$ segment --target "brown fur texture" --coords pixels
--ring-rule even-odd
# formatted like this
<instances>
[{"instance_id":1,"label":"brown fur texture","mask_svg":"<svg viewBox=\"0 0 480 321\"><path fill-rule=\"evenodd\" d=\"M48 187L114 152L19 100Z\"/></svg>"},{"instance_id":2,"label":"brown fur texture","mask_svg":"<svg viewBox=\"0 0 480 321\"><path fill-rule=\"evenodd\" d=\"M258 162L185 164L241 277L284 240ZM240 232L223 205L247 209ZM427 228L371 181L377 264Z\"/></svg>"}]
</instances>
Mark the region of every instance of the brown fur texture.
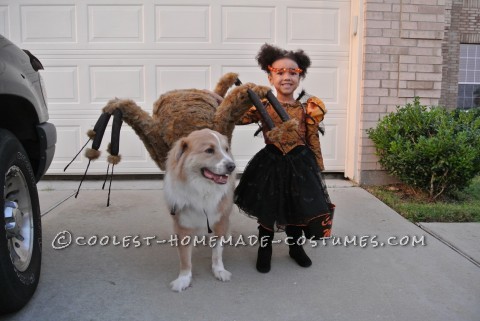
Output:
<instances>
[{"instance_id":1,"label":"brown fur texture","mask_svg":"<svg viewBox=\"0 0 480 321\"><path fill-rule=\"evenodd\" d=\"M97 150L89 148L87 148L85 154L86 157L91 160L95 160L99 158L101 154L101 152Z\"/></svg>"},{"instance_id":2,"label":"brown fur texture","mask_svg":"<svg viewBox=\"0 0 480 321\"><path fill-rule=\"evenodd\" d=\"M90 129L87 131L87 135L90 139L94 139L94 138L96 134L96 132L94 130Z\"/></svg>"},{"instance_id":3,"label":"brown fur texture","mask_svg":"<svg viewBox=\"0 0 480 321\"><path fill-rule=\"evenodd\" d=\"M298 119L292 119L287 121L267 132L267 136L271 142L288 142L297 140L298 134L296 130L298 127Z\"/></svg>"},{"instance_id":4,"label":"brown fur texture","mask_svg":"<svg viewBox=\"0 0 480 321\"><path fill-rule=\"evenodd\" d=\"M164 170L167 154L175 141L198 129L209 128L219 132L227 137L230 144L235 123L252 105L247 93L248 88L252 89L260 98L264 98L270 88L249 83L234 88L226 95L227 91L236 81L238 74L232 73L227 73L219 80L214 92L203 90L194 89L174 90L161 95L158 100L154 103L153 112L151 116L132 100L115 98L109 101L103 109L104 112L112 113L119 108L123 113L123 119L136 133L141 139L150 155L160 169Z\"/></svg>"},{"instance_id":5,"label":"brown fur texture","mask_svg":"<svg viewBox=\"0 0 480 321\"><path fill-rule=\"evenodd\" d=\"M226 73L217 84L214 90L215 93L224 98L229 88L236 82L238 78L238 74L234 73Z\"/></svg>"},{"instance_id":6,"label":"brown fur texture","mask_svg":"<svg viewBox=\"0 0 480 321\"><path fill-rule=\"evenodd\" d=\"M118 165L116 164L120 163L121 159L121 155L109 155L107 158L108 163L115 165Z\"/></svg>"}]
</instances>

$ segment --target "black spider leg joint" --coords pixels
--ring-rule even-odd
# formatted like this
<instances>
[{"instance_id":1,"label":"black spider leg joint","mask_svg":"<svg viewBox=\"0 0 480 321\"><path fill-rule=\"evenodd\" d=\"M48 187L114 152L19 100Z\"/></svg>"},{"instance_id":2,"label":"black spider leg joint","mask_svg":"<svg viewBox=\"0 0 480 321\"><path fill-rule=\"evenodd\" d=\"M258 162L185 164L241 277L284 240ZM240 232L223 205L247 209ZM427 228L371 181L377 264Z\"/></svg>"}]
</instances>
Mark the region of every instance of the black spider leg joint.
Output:
<instances>
[{"instance_id":1,"label":"black spider leg joint","mask_svg":"<svg viewBox=\"0 0 480 321\"><path fill-rule=\"evenodd\" d=\"M99 118L94 126L93 131L91 130L86 134L90 137L87 141L74 157L66 166L64 169L64 173L67 169L74 161L87 145L96 135L99 131L100 126L104 123L106 118L107 118L106 122L108 123L108 119L110 118L110 114L106 113L102 113L102 114Z\"/></svg>"},{"instance_id":2,"label":"black spider leg joint","mask_svg":"<svg viewBox=\"0 0 480 321\"><path fill-rule=\"evenodd\" d=\"M270 116L267 112L264 105L263 104L259 97L254 91L249 88L247 90L248 97L259 112L265 124L270 130L274 128L275 126ZM236 87L242 85L242 82L238 78L235 83Z\"/></svg>"},{"instance_id":3,"label":"black spider leg joint","mask_svg":"<svg viewBox=\"0 0 480 321\"><path fill-rule=\"evenodd\" d=\"M82 184L85 178L92 160L98 158L100 154L98 150L101 144L104 134L106 128L110 119L111 114L107 113L102 113L102 114L97 121L94 127L93 140L91 149L87 149L86 154L89 161L76 193L75 197L76 199L78 195Z\"/></svg>"},{"instance_id":4,"label":"black spider leg joint","mask_svg":"<svg viewBox=\"0 0 480 321\"><path fill-rule=\"evenodd\" d=\"M112 168L111 170L109 186L107 203L107 207L109 207L110 203L111 186L113 178L114 166L120 162L121 157L119 154L120 132L123 121L123 114L120 109L116 109L113 114L114 118L112 125L111 142L109 150L110 156L108 157L108 161L107 172L105 180L106 181L107 177L108 177L109 165L112 164ZM105 182L104 182L102 189L104 188Z\"/></svg>"},{"instance_id":5,"label":"black spider leg joint","mask_svg":"<svg viewBox=\"0 0 480 321\"><path fill-rule=\"evenodd\" d=\"M281 118L282 122L286 122L286 121L290 120L290 117L281 104L275 96L271 90L269 90L266 95L267 99L273 107L276 112L279 116Z\"/></svg>"}]
</instances>

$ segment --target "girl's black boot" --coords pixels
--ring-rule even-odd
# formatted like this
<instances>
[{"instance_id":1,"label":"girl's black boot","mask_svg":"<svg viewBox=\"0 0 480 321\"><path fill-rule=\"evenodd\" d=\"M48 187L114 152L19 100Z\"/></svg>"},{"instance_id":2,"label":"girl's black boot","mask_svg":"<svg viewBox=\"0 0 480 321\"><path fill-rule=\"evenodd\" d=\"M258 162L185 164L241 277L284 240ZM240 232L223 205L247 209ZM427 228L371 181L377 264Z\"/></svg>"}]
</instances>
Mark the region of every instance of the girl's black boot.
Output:
<instances>
[{"instance_id":1,"label":"girl's black boot","mask_svg":"<svg viewBox=\"0 0 480 321\"><path fill-rule=\"evenodd\" d=\"M302 228L298 226L287 225L285 231L289 239L288 243L289 247L289 253L290 257L294 259L298 265L304 267L308 267L312 265L312 262L305 252L302 245L298 245L298 241L302 236Z\"/></svg>"},{"instance_id":2,"label":"girl's black boot","mask_svg":"<svg viewBox=\"0 0 480 321\"><path fill-rule=\"evenodd\" d=\"M256 265L256 269L261 273L268 273L271 268L272 245L273 235L274 237L274 232L267 229L260 225L259 224L258 230L259 228L259 244L257 260Z\"/></svg>"}]
</instances>

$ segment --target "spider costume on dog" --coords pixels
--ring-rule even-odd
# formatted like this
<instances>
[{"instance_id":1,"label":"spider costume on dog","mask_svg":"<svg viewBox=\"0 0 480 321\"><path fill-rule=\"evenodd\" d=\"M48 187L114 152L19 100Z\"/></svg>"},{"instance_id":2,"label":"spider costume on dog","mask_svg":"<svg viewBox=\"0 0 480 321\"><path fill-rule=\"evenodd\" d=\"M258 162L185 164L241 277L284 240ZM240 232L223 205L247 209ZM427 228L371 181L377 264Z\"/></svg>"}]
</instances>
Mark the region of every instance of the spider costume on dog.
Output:
<instances>
[{"instance_id":1,"label":"spider costume on dog","mask_svg":"<svg viewBox=\"0 0 480 321\"><path fill-rule=\"evenodd\" d=\"M116 98L108 102L93 129L88 131L89 141L93 139L92 146L86 150L85 155L89 160L84 177L87 173L90 162L99 158L100 154L99 148L106 128L112 114L114 119L112 130L112 139L107 150L110 154L106 161L113 167L120 162L119 147L120 130L123 120L127 123L141 139L150 155L160 169L164 170L168 152L176 141L196 130L207 128L214 130L226 136L230 144L235 123L250 108L252 103L249 97L253 94L263 99L270 88L247 83L234 88L227 93L230 87L238 82L238 74L232 73L226 73L219 81L213 91L194 89L173 90L164 94L154 103L152 116L146 112L132 100ZM107 168L107 180L109 168Z\"/></svg>"}]
</instances>

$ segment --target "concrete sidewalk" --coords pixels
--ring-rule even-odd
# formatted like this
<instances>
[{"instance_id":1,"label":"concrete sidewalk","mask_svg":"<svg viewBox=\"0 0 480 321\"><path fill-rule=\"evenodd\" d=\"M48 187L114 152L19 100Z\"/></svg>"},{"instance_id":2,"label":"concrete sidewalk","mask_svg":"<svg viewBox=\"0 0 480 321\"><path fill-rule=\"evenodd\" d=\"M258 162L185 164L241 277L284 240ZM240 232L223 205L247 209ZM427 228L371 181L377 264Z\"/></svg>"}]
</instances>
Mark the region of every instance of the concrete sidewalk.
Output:
<instances>
[{"instance_id":1,"label":"concrete sidewalk","mask_svg":"<svg viewBox=\"0 0 480 321\"><path fill-rule=\"evenodd\" d=\"M364 190L344 180L327 180L332 199L337 205L333 226L333 238L315 247L309 245L305 247L313 262L312 268L300 268L289 258L287 244L274 244L271 273L261 275L255 269L257 247L248 245L227 246L224 252L224 265L233 275L229 283L217 282L210 270L210 248L198 245L193 252L193 286L180 294L169 290L169 283L177 277L178 261L176 249L168 244L172 230L170 217L163 200L161 181L114 181L110 207L106 207L107 191L100 190L102 181L85 182L77 199L72 196L79 182L59 181L43 181L38 185L43 216L43 259L41 280L34 298L23 310L1 320L358 320L421 320L425 321L480 320L480 255L479 250L480 224L456 225L423 224L418 226L406 220ZM231 226L233 243L256 233L256 222L238 213L235 206ZM53 249L60 246L58 235L72 236L72 244L64 249ZM75 245L76 238L80 243L97 240L97 245ZM278 233L276 239L283 241L286 235ZM135 236L143 245L136 248ZM109 243L104 246L99 244L102 238ZM147 246L146 238L156 238ZM356 244L344 244L356 238ZM166 239L166 244L155 243ZM119 244L113 245L113 236Z\"/></svg>"}]
</instances>

